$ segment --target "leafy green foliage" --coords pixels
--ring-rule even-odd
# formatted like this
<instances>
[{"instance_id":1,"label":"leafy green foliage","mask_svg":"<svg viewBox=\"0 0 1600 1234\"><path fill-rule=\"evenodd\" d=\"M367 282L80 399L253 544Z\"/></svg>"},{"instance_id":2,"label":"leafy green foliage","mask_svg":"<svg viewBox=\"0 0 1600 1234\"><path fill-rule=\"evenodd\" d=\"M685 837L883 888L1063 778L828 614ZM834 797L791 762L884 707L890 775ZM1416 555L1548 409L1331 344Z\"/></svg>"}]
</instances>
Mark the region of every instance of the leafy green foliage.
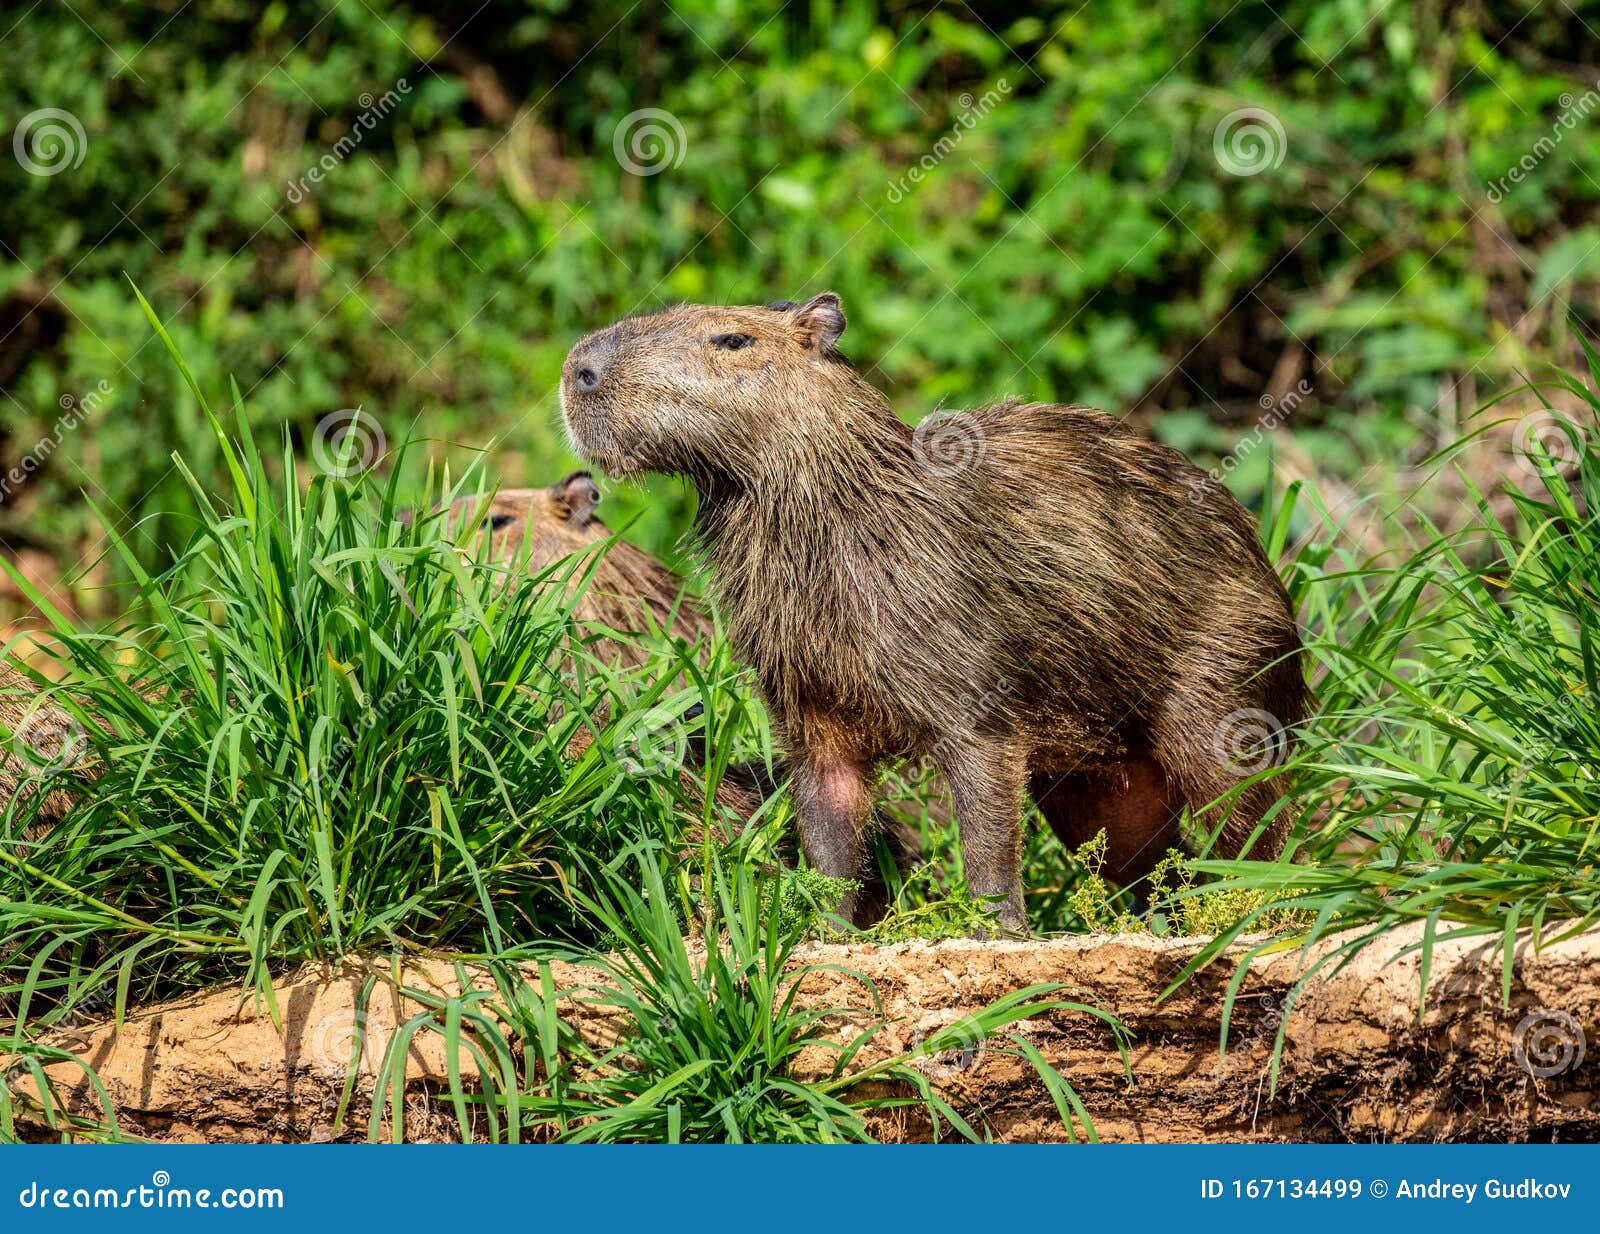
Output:
<instances>
[{"instance_id":1,"label":"leafy green foliage","mask_svg":"<svg viewBox=\"0 0 1600 1234\"><path fill-rule=\"evenodd\" d=\"M910 413L1009 393L1159 411L1157 430L1187 450L1223 449L1281 369L1313 387L1292 419L1305 454L1335 476L1431 449L1454 428L1456 391L1509 384L1518 365L1558 353L1562 307L1593 319L1600 122L1585 104L1595 21L1561 6L1440 6L1405 0L1215 6L1202 0L906 9L853 0L754 11L712 0L641 6L510 0L443 9L396 0L292 0L261 6L199 0L184 9L119 0L78 16L45 4L18 14L0 45L0 111L10 125L41 107L70 111L85 131L82 164L42 177L0 158L0 387L8 466L51 429L63 398L109 392L9 503L5 527L91 554L101 546L79 490L93 495L151 570L188 541L189 488L167 458L175 444L207 484L224 466L194 402L151 347L122 282L125 272L165 308L206 389L237 373L263 428L286 426L302 451L323 414L365 406L397 441L418 424L441 443L502 441L508 482L546 480L566 464L552 399L559 361L575 335L622 313L679 298L758 302L834 286L849 302L848 348ZM1264 108L1283 129L1257 174L1236 175L1217 158L1218 127L1240 108ZM678 126L660 174L636 175L615 155L629 115L661 107ZM620 494L648 547L671 552L686 511L681 487ZM1260 491L1260 454L1233 475L1243 491Z\"/></svg>"}]
</instances>

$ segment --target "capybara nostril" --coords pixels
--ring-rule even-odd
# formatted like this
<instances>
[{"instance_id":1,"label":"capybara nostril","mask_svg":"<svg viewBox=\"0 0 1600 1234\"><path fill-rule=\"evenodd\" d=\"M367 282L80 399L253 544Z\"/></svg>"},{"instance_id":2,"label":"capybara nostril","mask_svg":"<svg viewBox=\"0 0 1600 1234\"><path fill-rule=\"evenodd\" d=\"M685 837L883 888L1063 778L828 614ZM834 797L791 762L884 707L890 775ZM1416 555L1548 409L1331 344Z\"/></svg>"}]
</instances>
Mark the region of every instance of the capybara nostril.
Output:
<instances>
[{"instance_id":1,"label":"capybara nostril","mask_svg":"<svg viewBox=\"0 0 1600 1234\"><path fill-rule=\"evenodd\" d=\"M574 375L574 379L578 389L584 393L593 393L600 385L600 374L595 367L584 365L577 368Z\"/></svg>"}]
</instances>

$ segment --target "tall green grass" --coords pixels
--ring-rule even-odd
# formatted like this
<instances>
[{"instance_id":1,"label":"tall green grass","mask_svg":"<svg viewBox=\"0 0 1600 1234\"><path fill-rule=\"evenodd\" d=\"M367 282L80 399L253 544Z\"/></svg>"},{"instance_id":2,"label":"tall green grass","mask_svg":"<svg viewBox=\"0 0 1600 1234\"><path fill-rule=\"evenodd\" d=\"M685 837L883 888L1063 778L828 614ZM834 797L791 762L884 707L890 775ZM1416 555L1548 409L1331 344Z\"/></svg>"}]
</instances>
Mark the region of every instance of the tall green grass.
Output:
<instances>
[{"instance_id":1,"label":"tall green grass","mask_svg":"<svg viewBox=\"0 0 1600 1234\"><path fill-rule=\"evenodd\" d=\"M693 915L703 928L686 937L678 898L646 844L608 865L581 899L606 930L607 946L576 955L581 980L561 986L546 963L535 978L500 965L495 988L445 998L407 991L426 1006L387 1043L377 1085L383 1103L367 1134L400 1139L409 1119L402 1076L409 1045L419 1032L437 1032L452 1060L449 1090L438 1098L462 1138L604 1143L823 1143L872 1141L875 1115L923 1123L934 1138L987 1139L982 1112L957 1107L941 1087L942 1072L984 1052L1018 1057L1048 1094L1070 1139L1094 1141L1094 1120L1074 1090L1018 1026L1036 1017L1083 1016L1105 1025L1107 1053L1119 1056L1131 1083L1126 1032L1113 1016L1050 982L1021 988L901 1049L876 1048L894 1024L868 976L841 965L808 960L797 950L831 900L819 899L804 913L784 901L805 894L790 875L728 854L708 865ZM800 997L807 982L828 982L845 992L836 1003ZM590 1018L586 1036L562 1005L576 1002ZM459 1080L469 1059L481 1080L475 1090Z\"/></svg>"},{"instance_id":2,"label":"tall green grass","mask_svg":"<svg viewBox=\"0 0 1600 1234\"><path fill-rule=\"evenodd\" d=\"M1494 492L1480 491L1463 471L1454 477L1476 517L1462 530L1445 535L1422 520L1411 544L1381 560L1355 560L1332 533L1304 543L1293 565L1293 585L1308 631L1321 705L1290 761L1265 773L1293 786L1300 825L1289 856L1281 863L1200 862L1225 891L1247 893L1248 908L1196 960L1202 964L1271 915L1289 908L1310 922L1302 943L1347 930L1321 963L1336 964L1404 922L1419 922L1424 987L1433 944L1447 934L1494 935L1502 941L1503 993L1509 998L1514 945L1526 931L1538 946L1600 921L1600 712L1595 708L1600 667L1600 362L1590 350L1588 381L1567 373L1532 391L1560 391L1583 412L1536 411L1516 426L1506 458L1507 481ZM1444 471L1463 442L1437 460Z\"/></svg>"},{"instance_id":3,"label":"tall green grass","mask_svg":"<svg viewBox=\"0 0 1600 1234\"><path fill-rule=\"evenodd\" d=\"M36 826L44 792L18 795L0 825L0 1012L17 1023L64 1014L109 983L117 1004L213 980L241 978L270 1000L274 970L362 950L436 948L502 955L547 936L593 938L596 927L573 899L573 871L645 836L662 837L681 813L708 811L679 780L676 716L693 700L726 715L723 697L688 652L664 639L643 669L622 672L588 650L595 633L572 617L573 595L595 558L577 557L537 574L474 557L475 527L436 512L472 490L469 480L434 485L422 516L404 520L395 488L360 467L315 475L303 492L286 442L275 473L257 452L241 407L232 436L195 389L232 483L227 493L211 493L177 461L201 513L191 541L168 573L146 575L124 538L108 532L139 587L141 619L108 632L81 631L55 616L55 672L32 683L63 716L76 755L37 768L39 786L73 791L79 802L59 826ZM662 759L637 760L640 717L667 728ZM592 740L580 754L572 740L585 728Z\"/></svg>"}]
</instances>

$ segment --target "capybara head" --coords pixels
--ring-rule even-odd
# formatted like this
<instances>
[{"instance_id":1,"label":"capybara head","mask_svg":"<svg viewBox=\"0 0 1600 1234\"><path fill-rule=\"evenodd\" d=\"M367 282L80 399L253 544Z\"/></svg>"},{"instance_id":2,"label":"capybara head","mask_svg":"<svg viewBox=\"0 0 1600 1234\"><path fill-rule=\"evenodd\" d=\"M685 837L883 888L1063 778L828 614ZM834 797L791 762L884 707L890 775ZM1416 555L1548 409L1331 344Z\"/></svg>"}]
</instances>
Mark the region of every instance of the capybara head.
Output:
<instances>
[{"instance_id":1,"label":"capybara head","mask_svg":"<svg viewBox=\"0 0 1600 1234\"><path fill-rule=\"evenodd\" d=\"M610 529L595 516L601 495L589 471L576 471L548 487L498 490L487 502L475 497L462 497L452 504L451 518L479 517L483 533L489 537L489 556L501 564L515 564L525 549L532 569L537 570L613 535Z\"/></svg>"},{"instance_id":2,"label":"capybara head","mask_svg":"<svg viewBox=\"0 0 1600 1234\"><path fill-rule=\"evenodd\" d=\"M847 322L838 296L827 291L799 305L786 301L764 306L674 306L655 313L625 318L578 341L565 361L560 388L565 422L577 450L612 474L658 471L699 476L753 469L778 446L792 450L829 411L831 403L857 403L868 386L834 350Z\"/></svg>"},{"instance_id":3,"label":"capybara head","mask_svg":"<svg viewBox=\"0 0 1600 1234\"><path fill-rule=\"evenodd\" d=\"M684 598L682 580L663 563L619 537L595 514L602 496L589 471L575 471L553 485L537 488L500 490L487 500L473 495L453 502L450 513L453 528L463 519L475 519L488 540L488 558L496 564L529 574L539 574L604 541L614 540L596 561L575 567L567 578L568 589L577 594L574 612L580 619L626 635L657 627L692 642L708 637L712 628L703 610L690 598ZM606 658L625 663L641 663L647 654L641 648L621 639L604 639L594 645Z\"/></svg>"}]
</instances>

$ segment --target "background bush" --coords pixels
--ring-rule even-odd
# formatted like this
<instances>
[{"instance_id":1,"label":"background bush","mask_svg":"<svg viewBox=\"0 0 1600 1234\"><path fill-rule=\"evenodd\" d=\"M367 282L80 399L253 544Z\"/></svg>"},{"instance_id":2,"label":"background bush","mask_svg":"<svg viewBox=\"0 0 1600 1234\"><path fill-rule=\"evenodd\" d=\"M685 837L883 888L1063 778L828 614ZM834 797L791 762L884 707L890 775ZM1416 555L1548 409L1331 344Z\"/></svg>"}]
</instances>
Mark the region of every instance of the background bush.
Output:
<instances>
[{"instance_id":1,"label":"background bush","mask_svg":"<svg viewBox=\"0 0 1600 1234\"><path fill-rule=\"evenodd\" d=\"M0 463L18 466L74 400L94 410L0 506L0 531L70 556L101 548L79 495L86 489L119 520L149 564L187 540L188 495L168 456L181 445L200 475L218 464L193 402L154 347L125 279L144 289L211 390L236 374L263 428L287 425L303 449L324 414L361 405L397 440L414 427L442 442L503 442L495 459L508 482L543 480L567 465L553 401L559 361L575 334L624 312L680 298L747 302L838 288L852 316L847 346L909 414L1012 392L1134 410L1190 451L1222 450L1274 400L1298 390L1280 447L1317 472L1350 479L1424 455L1456 434L1466 413L1538 357L1561 358L1563 316L1593 319L1600 257L1600 99L1593 91L1600 5L1387 0L929 5L830 0L767 6L693 0L663 6L498 0L426 5L367 0L309 3L161 2L31 7L0 23L0 118L11 133L40 108L68 111L82 127L81 163L44 177L0 156ZM643 107L671 113L669 167L642 177L620 164L614 141ZM671 546L686 514L682 489L660 481L638 536L651 548ZM1249 106L1276 122L1256 175L1228 170L1252 150L1226 117ZM1255 493L1263 452L1235 460L1240 491ZM336 149L324 180L291 189Z\"/></svg>"}]
</instances>

